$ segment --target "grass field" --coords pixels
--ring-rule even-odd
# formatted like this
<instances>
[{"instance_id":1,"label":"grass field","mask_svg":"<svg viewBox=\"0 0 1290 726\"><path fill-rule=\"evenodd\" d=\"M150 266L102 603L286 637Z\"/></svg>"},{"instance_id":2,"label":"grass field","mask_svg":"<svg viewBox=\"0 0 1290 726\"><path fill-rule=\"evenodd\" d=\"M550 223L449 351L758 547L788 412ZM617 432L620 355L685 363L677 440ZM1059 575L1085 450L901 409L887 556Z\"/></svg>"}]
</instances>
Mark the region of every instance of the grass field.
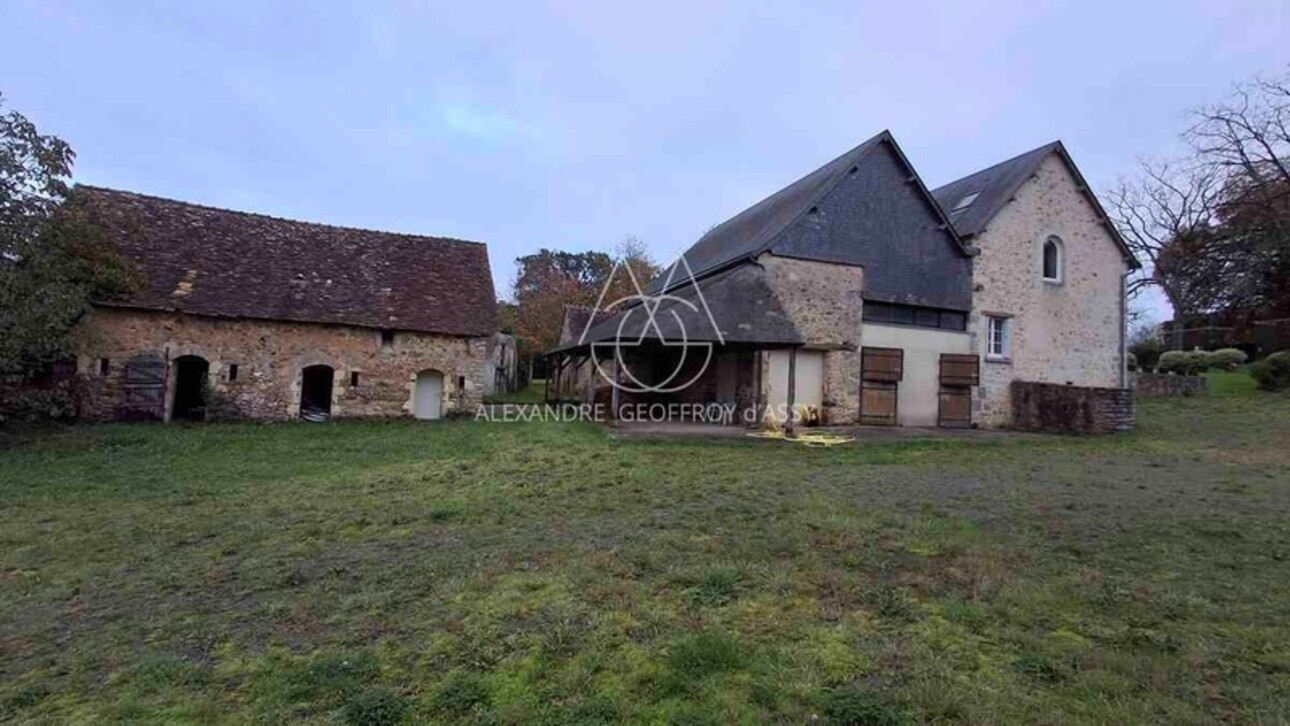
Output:
<instances>
[{"instance_id":1,"label":"grass field","mask_svg":"<svg viewBox=\"0 0 1290 726\"><path fill-rule=\"evenodd\" d=\"M598 428L573 424L391 423L83 427L43 433L0 451L0 720L21 722L264 723L761 723L1028 723L1285 723L1290 701L1290 397L1254 393L1144 402L1138 433L1118 438L1017 437L986 441L902 441L818 450L780 442L615 442Z\"/></svg>"}]
</instances>

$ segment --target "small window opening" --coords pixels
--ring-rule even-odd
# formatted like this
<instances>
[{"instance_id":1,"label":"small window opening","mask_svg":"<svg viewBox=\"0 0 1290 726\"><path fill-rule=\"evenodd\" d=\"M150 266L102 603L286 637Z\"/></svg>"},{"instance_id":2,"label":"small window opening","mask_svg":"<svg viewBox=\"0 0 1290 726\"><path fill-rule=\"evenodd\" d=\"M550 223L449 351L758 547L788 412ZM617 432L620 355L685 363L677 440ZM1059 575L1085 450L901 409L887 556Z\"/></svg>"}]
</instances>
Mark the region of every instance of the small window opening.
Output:
<instances>
[{"instance_id":1,"label":"small window opening","mask_svg":"<svg viewBox=\"0 0 1290 726\"><path fill-rule=\"evenodd\" d=\"M818 214L819 210L818 206L813 206L809 208L808 213L809 214L813 215Z\"/></svg>"},{"instance_id":2,"label":"small window opening","mask_svg":"<svg viewBox=\"0 0 1290 726\"><path fill-rule=\"evenodd\" d=\"M395 330L381 330L381 344L385 347L389 347L393 345L395 340Z\"/></svg>"},{"instance_id":3,"label":"small window opening","mask_svg":"<svg viewBox=\"0 0 1290 726\"><path fill-rule=\"evenodd\" d=\"M1010 340L1011 334L1009 318L998 316L989 316L988 321L987 336L987 357L994 359L1007 359L1009 355Z\"/></svg>"},{"instance_id":4,"label":"small window opening","mask_svg":"<svg viewBox=\"0 0 1290 726\"><path fill-rule=\"evenodd\" d=\"M350 387L359 387L360 376L359 372L353 370L350 375Z\"/></svg>"},{"instance_id":5,"label":"small window opening","mask_svg":"<svg viewBox=\"0 0 1290 726\"><path fill-rule=\"evenodd\" d=\"M239 369L238 364L230 364L228 368L228 373L227 378L230 383L238 379Z\"/></svg>"},{"instance_id":6,"label":"small window opening","mask_svg":"<svg viewBox=\"0 0 1290 726\"><path fill-rule=\"evenodd\" d=\"M854 166L850 168L848 173L851 175L855 175L858 171L858 166Z\"/></svg>"},{"instance_id":7,"label":"small window opening","mask_svg":"<svg viewBox=\"0 0 1290 726\"><path fill-rule=\"evenodd\" d=\"M98 372L100 376L108 376L110 369L110 360L107 358L100 358L98 362Z\"/></svg>"},{"instance_id":8,"label":"small window opening","mask_svg":"<svg viewBox=\"0 0 1290 726\"><path fill-rule=\"evenodd\" d=\"M465 390L465 376L457 376L457 384L458 390Z\"/></svg>"},{"instance_id":9,"label":"small window opening","mask_svg":"<svg viewBox=\"0 0 1290 726\"><path fill-rule=\"evenodd\" d=\"M1062 245L1060 239L1054 236L1045 240L1042 252L1042 275L1044 280L1050 282L1060 282L1062 278Z\"/></svg>"}]
</instances>

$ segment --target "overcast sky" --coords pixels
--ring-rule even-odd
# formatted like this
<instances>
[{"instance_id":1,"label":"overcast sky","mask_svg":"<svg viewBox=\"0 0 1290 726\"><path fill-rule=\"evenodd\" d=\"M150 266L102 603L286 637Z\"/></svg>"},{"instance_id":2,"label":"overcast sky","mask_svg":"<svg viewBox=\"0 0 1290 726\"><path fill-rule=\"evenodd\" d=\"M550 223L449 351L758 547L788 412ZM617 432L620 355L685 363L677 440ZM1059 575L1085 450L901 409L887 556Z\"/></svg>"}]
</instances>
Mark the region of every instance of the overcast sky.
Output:
<instances>
[{"instance_id":1,"label":"overcast sky","mask_svg":"<svg viewBox=\"0 0 1290 726\"><path fill-rule=\"evenodd\" d=\"M1136 157L1174 154L1187 109L1227 93L1233 81L1283 70L1290 57L1290 3L1253 1L1142 3L1133 2L1003 3L839 2L462 3L286 3L5 0L0 6L5 49L0 84L9 104L78 149L76 180L201 203L327 223L487 241L499 294L508 294L515 257L545 247L608 250L627 234L641 238L660 261L669 261L708 228L886 127L891 130L930 187L1055 139L1063 139L1092 185L1102 190L1133 170Z\"/></svg>"}]
</instances>

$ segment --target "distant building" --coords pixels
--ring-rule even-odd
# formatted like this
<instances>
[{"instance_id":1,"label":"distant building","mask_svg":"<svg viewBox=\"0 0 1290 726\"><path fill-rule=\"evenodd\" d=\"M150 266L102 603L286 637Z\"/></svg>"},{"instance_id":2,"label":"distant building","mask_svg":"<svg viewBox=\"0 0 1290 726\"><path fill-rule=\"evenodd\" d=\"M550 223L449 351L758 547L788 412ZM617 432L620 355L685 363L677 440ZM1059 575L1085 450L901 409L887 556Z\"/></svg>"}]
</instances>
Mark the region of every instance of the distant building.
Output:
<instances>
[{"instance_id":1,"label":"distant building","mask_svg":"<svg viewBox=\"0 0 1290 726\"><path fill-rule=\"evenodd\" d=\"M148 281L144 290L122 299L96 301L72 335L77 371L84 384L82 417L93 419L202 419L210 417L268 419L413 416L430 419L470 409L503 378L513 378L513 343L497 336L495 298L486 246L481 243L329 226L214 208L109 189L81 186L75 190L123 254L137 263Z\"/></svg>"}]
</instances>

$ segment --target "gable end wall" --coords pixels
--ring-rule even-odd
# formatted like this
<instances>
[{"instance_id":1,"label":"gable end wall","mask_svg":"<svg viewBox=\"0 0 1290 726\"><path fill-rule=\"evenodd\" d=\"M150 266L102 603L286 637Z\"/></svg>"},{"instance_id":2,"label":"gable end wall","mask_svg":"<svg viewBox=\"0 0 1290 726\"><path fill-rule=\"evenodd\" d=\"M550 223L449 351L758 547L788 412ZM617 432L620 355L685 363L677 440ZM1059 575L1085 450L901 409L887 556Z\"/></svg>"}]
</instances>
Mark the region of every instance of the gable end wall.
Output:
<instances>
[{"instance_id":1,"label":"gable end wall","mask_svg":"<svg viewBox=\"0 0 1290 726\"><path fill-rule=\"evenodd\" d=\"M970 323L973 351L982 356L982 378L976 422L985 426L1008 426L1012 416L1010 384L1014 380L1109 388L1120 387L1123 274L1128 270L1121 252L1059 155L1051 154L974 241L981 251L973 266L974 302ZM986 360L986 313L1012 314L1011 362L1005 363ZM1064 279L1060 285L1043 281L1041 271L1042 243L1051 234L1061 238L1064 248Z\"/></svg>"}]
</instances>

